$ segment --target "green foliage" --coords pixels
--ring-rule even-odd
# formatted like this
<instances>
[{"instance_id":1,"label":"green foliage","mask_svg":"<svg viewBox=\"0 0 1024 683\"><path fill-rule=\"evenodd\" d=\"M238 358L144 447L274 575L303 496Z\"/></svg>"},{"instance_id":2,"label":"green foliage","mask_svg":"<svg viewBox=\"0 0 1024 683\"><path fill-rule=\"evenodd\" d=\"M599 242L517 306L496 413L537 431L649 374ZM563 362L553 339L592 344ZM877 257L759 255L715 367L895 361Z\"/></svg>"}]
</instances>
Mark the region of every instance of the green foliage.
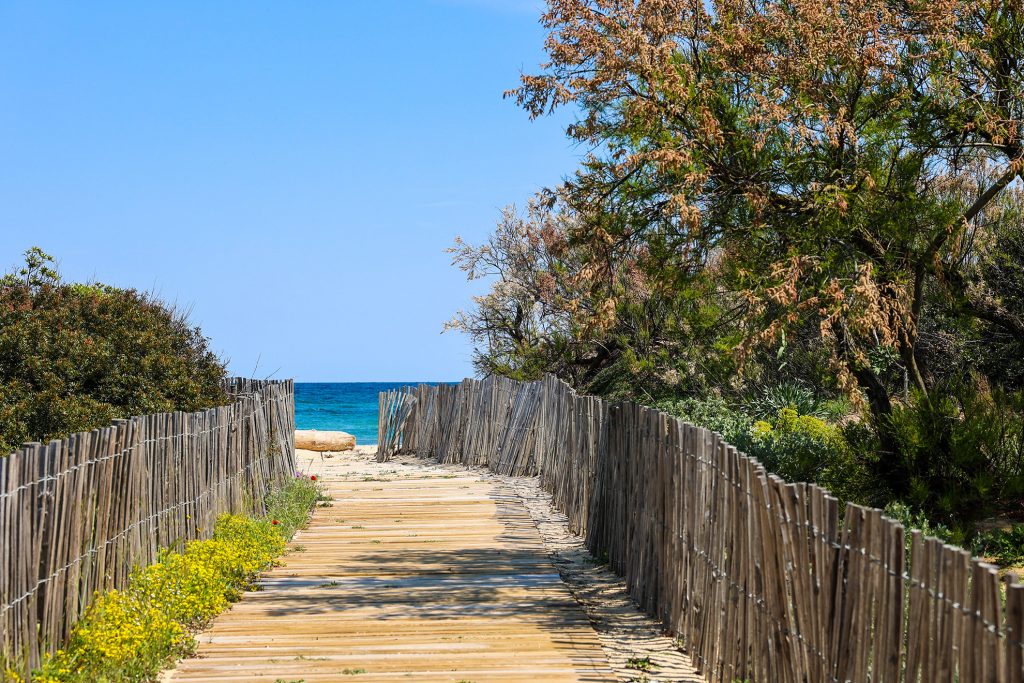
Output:
<instances>
[{"instance_id":1,"label":"green foliage","mask_svg":"<svg viewBox=\"0 0 1024 683\"><path fill-rule=\"evenodd\" d=\"M1024 416L1021 396L996 391L990 394L982 393L968 384L950 385L945 393L933 392L928 397L915 392L909 404L895 407L890 426L899 446L899 470L906 473L910 493L906 502L933 520L969 529L973 523L1009 505L1020 505L1024 484Z\"/></svg>"},{"instance_id":2,"label":"green foliage","mask_svg":"<svg viewBox=\"0 0 1024 683\"><path fill-rule=\"evenodd\" d=\"M291 538L297 530L304 526L309 516L309 512L318 502L330 500L329 496L325 496L315 482L297 473L294 481L269 495L266 502L267 508L266 518L276 525L284 537Z\"/></svg>"},{"instance_id":3,"label":"green foliage","mask_svg":"<svg viewBox=\"0 0 1024 683\"><path fill-rule=\"evenodd\" d=\"M975 523L1003 509L1020 514L1024 494L1024 396L998 391L984 393L967 384L950 385L945 396L936 392L927 400L917 393L907 405L896 405L890 425L899 442L901 456L880 455L877 435L869 423L849 419L844 425L795 410L792 405L819 406L820 413L837 415L836 401L811 403L808 394L790 389L765 392L765 401L738 409L723 398L662 400L656 407L680 418L722 434L728 442L762 462L768 470L790 481L809 481L826 487L842 500L882 507L909 528L918 528L951 542L966 543L974 536ZM910 473L910 495L905 498L894 496L890 481L876 477L878 458L901 457L898 469ZM755 415L783 402L787 405L764 419L756 420Z\"/></svg>"},{"instance_id":4,"label":"green foliage","mask_svg":"<svg viewBox=\"0 0 1024 683\"><path fill-rule=\"evenodd\" d=\"M752 428L753 445L749 454L759 459L768 470L792 482L813 482L825 487L842 500L864 501L868 494L870 476L863 458L851 447L841 427L810 415L803 415L789 407L780 409L772 419L757 421Z\"/></svg>"},{"instance_id":5,"label":"green foliage","mask_svg":"<svg viewBox=\"0 0 1024 683\"><path fill-rule=\"evenodd\" d=\"M261 519L226 514L217 521L212 539L189 542L182 552L163 551L155 564L134 570L125 588L98 595L83 617L74 627L68 646L48 658L31 679L40 683L102 683L154 681L162 668L193 651L195 644L192 634L241 597L241 592L252 588L259 573L271 565L295 530L304 524L320 493L314 482L299 476L270 498L267 516Z\"/></svg>"},{"instance_id":6,"label":"green foliage","mask_svg":"<svg viewBox=\"0 0 1024 683\"><path fill-rule=\"evenodd\" d=\"M767 419L777 415L782 409L792 409L801 415L824 419L831 416L833 405L823 400L813 391L806 386L796 381L785 381L778 384L767 387L761 394L749 402L747 406L747 412L759 419Z\"/></svg>"},{"instance_id":7,"label":"green foliage","mask_svg":"<svg viewBox=\"0 0 1024 683\"><path fill-rule=\"evenodd\" d=\"M734 407L722 398L699 399L686 398L659 402L657 407L686 421L720 433L727 442L760 461L770 471L792 482L802 481L822 485L842 499L862 503L873 501L867 464L874 455L875 443L867 429L853 423L844 428L812 415L804 415L790 407L783 407L767 419L757 420L745 411Z\"/></svg>"},{"instance_id":8,"label":"green foliage","mask_svg":"<svg viewBox=\"0 0 1024 683\"><path fill-rule=\"evenodd\" d=\"M25 265L21 268L4 275L0 280L0 287L13 287L24 286L34 290L42 287L59 283L59 274L54 266L54 259L38 247L34 246L24 252Z\"/></svg>"},{"instance_id":9,"label":"green foliage","mask_svg":"<svg viewBox=\"0 0 1024 683\"><path fill-rule=\"evenodd\" d=\"M115 418L173 410L193 411L227 402L220 383L225 374L224 364L210 349L199 329L190 325L185 315L147 294L100 284L62 284L49 256L34 247L26 253L26 266L0 279L0 454L8 453L27 441L44 441L107 425Z\"/></svg>"},{"instance_id":10,"label":"green foliage","mask_svg":"<svg viewBox=\"0 0 1024 683\"><path fill-rule=\"evenodd\" d=\"M627 658L626 668L641 671L647 672L652 670L653 666L650 656L640 657L634 657L636 656Z\"/></svg>"},{"instance_id":11,"label":"green foliage","mask_svg":"<svg viewBox=\"0 0 1024 683\"><path fill-rule=\"evenodd\" d=\"M992 236L975 265L977 272L976 279L987 283L993 300L999 303L998 314L1009 320L1021 321L1024 328L1024 188L1000 201L1004 228ZM1015 334L1007 331L996 324L986 322L980 329L966 329L958 335L962 340L957 349L958 353L984 372L985 376L1009 390L1024 391L1024 336L1019 328Z\"/></svg>"},{"instance_id":12,"label":"green foliage","mask_svg":"<svg viewBox=\"0 0 1024 683\"><path fill-rule=\"evenodd\" d=\"M963 543L963 535L956 532L945 525L931 522L926 515L919 510L915 510L905 503L898 501L893 501L884 507L884 515L900 523L906 531L905 538L906 551L910 551L912 540L911 531L916 530L920 531L924 536L937 538L947 543Z\"/></svg>"},{"instance_id":13,"label":"green foliage","mask_svg":"<svg viewBox=\"0 0 1024 683\"><path fill-rule=\"evenodd\" d=\"M754 419L742 411L731 406L726 400L716 397L701 399L689 398L664 400L656 404L657 408L695 425L704 427L722 435L727 442L748 453L753 444L752 431Z\"/></svg>"},{"instance_id":14,"label":"green foliage","mask_svg":"<svg viewBox=\"0 0 1024 683\"><path fill-rule=\"evenodd\" d=\"M974 542L973 552L979 556L992 559L1004 567L1024 565L1024 524L1016 524L1008 528L1000 528L979 533Z\"/></svg>"}]
</instances>

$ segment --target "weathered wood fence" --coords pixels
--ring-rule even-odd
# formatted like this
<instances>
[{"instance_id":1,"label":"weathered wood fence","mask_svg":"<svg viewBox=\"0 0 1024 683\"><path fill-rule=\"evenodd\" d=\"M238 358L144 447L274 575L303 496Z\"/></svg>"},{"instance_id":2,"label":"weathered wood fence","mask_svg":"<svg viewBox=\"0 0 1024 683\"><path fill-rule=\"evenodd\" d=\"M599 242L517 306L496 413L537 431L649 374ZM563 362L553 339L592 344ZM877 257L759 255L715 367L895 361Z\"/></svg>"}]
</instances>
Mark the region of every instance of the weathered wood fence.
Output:
<instances>
[{"instance_id":1,"label":"weathered wood fence","mask_svg":"<svg viewBox=\"0 0 1024 683\"><path fill-rule=\"evenodd\" d=\"M230 378L224 385L233 400L229 405L192 413L173 412L118 420L115 425L44 444L29 444L0 461L0 680L4 679L3 663L30 668L38 663L42 654L60 647L96 592L123 586L133 567L154 562L159 549L210 536L216 518L225 512L261 511L267 492L294 474L294 383Z\"/></svg>"},{"instance_id":2,"label":"weathered wood fence","mask_svg":"<svg viewBox=\"0 0 1024 683\"><path fill-rule=\"evenodd\" d=\"M973 559L968 552L912 531L909 559L905 550L904 528L877 510L848 504L841 513L836 499L820 486L786 483L709 431L633 403L613 403L578 395L560 381L551 377L529 384L498 378L466 380L459 385L420 386L381 395L380 460L406 451L513 475L537 476L596 558L605 558L626 581L635 601L676 635L710 682L1019 683L1024 679L1024 587L1011 577L1002 588L995 567Z\"/></svg>"}]
</instances>

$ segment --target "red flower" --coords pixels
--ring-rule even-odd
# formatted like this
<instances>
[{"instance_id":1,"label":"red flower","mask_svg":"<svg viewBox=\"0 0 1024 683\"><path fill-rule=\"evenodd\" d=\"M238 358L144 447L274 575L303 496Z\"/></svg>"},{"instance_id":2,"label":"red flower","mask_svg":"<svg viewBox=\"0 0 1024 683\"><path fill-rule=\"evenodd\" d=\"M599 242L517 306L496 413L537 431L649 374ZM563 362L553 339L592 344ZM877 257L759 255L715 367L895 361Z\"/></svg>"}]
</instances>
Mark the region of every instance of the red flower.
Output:
<instances>
[{"instance_id":1,"label":"red flower","mask_svg":"<svg viewBox=\"0 0 1024 683\"><path fill-rule=\"evenodd\" d=\"M279 524L278 520L274 519L273 521L272 519L272 525L277 525Z\"/></svg>"},{"instance_id":2,"label":"red flower","mask_svg":"<svg viewBox=\"0 0 1024 683\"><path fill-rule=\"evenodd\" d=\"M316 481L317 479L318 478L314 475L313 475L310 477L312 481Z\"/></svg>"}]
</instances>

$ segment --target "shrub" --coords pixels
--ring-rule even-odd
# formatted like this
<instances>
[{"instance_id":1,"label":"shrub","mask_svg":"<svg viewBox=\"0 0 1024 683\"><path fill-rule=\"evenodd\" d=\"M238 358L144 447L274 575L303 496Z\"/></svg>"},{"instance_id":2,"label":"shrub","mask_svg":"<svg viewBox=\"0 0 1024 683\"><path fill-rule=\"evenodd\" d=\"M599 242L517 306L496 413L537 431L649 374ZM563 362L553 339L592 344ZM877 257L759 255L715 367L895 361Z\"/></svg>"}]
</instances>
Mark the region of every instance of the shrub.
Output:
<instances>
[{"instance_id":1,"label":"shrub","mask_svg":"<svg viewBox=\"0 0 1024 683\"><path fill-rule=\"evenodd\" d=\"M760 419L771 419L784 409L791 409L802 415L810 416L823 419L829 417L829 406L811 390L799 382L787 381L766 388L755 398L747 403L747 412L754 417Z\"/></svg>"},{"instance_id":2,"label":"shrub","mask_svg":"<svg viewBox=\"0 0 1024 683\"><path fill-rule=\"evenodd\" d=\"M210 349L199 329L190 325L185 315L150 295L100 284L65 284L51 266L52 258L37 249L27 251L25 267L0 279L0 457L28 441L43 441L107 425L115 418L171 410L193 411L227 402L220 385L226 366Z\"/></svg>"},{"instance_id":3,"label":"shrub","mask_svg":"<svg viewBox=\"0 0 1024 683\"><path fill-rule=\"evenodd\" d=\"M973 551L976 555L994 560L1004 567L1024 565L1024 524L1016 524L1008 528L993 529L978 534L973 545Z\"/></svg>"},{"instance_id":4,"label":"shrub","mask_svg":"<svg viewBox=\"0 0 1024 683\"><path fill-rule=\"evenodd\" d=\"M842 500L862 501L868 489L868 472L863 463L847 440L841 427L810 415L802 415L792 408L783 408L770 420L760 420L752 426L752 445L749 454L759 459L768 470L791 482L811 482L824 486Z\"/></svg>"},{"instance_id":5,"label":"shrub","mask_svg":"<svg viewBox=\"0 0 1024 683\"><path fill-rule=\"evenodd\" d=\"M945 525L932 523L921 510L915 510L905 503L898 501L893 501L884 507L884 515L900 523L905 528L905 543L908 554L912 543L911 531L917 530L927 537L935 537L947 543L963 543L963 536Z\"/></svg>"},{"instance_id":6,"label":"shrub","mask_svg":"<svg viewBox=\"0 0 1024 683\"><path fill-rule=\"evenodd\" d=\"M1020 505L1024 484L1024 421L1021 396L999 392L981 392L967 384L948 386L946 393L934 392L927 397L917 393L908 405L895 407L891 420L891 428L899 446L900 469L909 478L907 503L923 512L931 519L970 531L974 523L994 512Z\"/></svg>"},{"instance_id":7,"label":"shrub","mask_svg":"<svg viewBox=\"0 0 1024 683\"><path fill-rule=\"evenodd\" d=\"M134 570L125 588L98 595L74 629L67 646L46 660L31 680L41 683L89 683L112 681L151 681L169 663L192 652L195 642L191 634L242 596L240 592L252 588L259 573L271 565L295 530L304 524L320 493L315 483L300 476L269 498L267 515L260 519L225 514L217 521L212 539L189 542L182 552L163 551L155 564Z\"/></svg>"},{"instance_id":8,"label":"shrub","mask_svg":"<svg viewBox=\"0 0 1024 683\"><path fill-rule=\"evenodd\" d=\"M689 423L707 428L722 435L727 442L748 453L752 444L751 431L755 421L750 416L732 406L722 398L712 397L707 399L688 398L660 401L656 407Z\"/></svg>"},{"instance_id":9,"label":"shrub","mask_svg":"<svg viewBox=\"0 0 1024 683\"><path fill-rule=\"evenodd\" d=\"M768 419L755 421L753 417L731 406L722 398L699 399L686 398L660 402L658 408L689 422L722 434L727 442L760 461L768 470L792 482L803 481L823 485L844 501L864 502L873 501L866 465L876 446L869 430L855 423L844 428L814 416L802 414L790 407L783 407Z\"/></svg>"},{"instance_id":10,"label":"shrub","mask_svg":"<svg viewBox=\"0 0 1024 683\"><path fill-rule=\"evenodd\" d=\"M134 570L124 590L113 590L98 596L74 629L67 647L48 660L32 679L37 681L146 680L171 660L190 653L194 642L189 633L225 609L284 548L284 537L269 521L226 515L217 521L213 539L190 542L181 553L164 552L155 564Z\"/></svg>"}]
</instances>

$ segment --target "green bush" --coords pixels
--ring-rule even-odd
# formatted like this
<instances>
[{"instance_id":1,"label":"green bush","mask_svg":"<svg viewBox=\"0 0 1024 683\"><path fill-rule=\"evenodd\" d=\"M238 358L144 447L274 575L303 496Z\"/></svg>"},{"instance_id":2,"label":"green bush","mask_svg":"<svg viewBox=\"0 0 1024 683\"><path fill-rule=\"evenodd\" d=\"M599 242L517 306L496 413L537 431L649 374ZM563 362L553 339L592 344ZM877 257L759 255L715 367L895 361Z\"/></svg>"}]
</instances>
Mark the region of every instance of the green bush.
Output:
<instances>
[{"instance_id":1,"label":"green bush","mask_svg":"<svg viewBox=\"0 0 1024 683\"><path fill-rule=\"evenodd\" d=\"M656 404L656 408L692 424L709 429L722 435L727 442L744 452L748 452L753 443L751 431L755 420L742 411L735 408L722 398L714 397L703 399L687 398L664 400Z\"/></svg>"},{"instance_id":2,"label":"green bush","mask_svg":"<svg viewBox=\"0 0 1024 683\"><path fill-rule=\"evenodd\" d=\"M956 532L945 525L932 523L921 510L915 510L905 503L898 501L893 501L884 507L884 515L901 524L905 530L905 543L908 554L912 543L911 531L917 530L927 537L935 537L947 543L962 543L964 539L962 534Z\"/></svg>"},{"instance_id":3,"label":"green bush","mask_svg":"<svg viewBox=\"0 0 1024 683\"><path fill-rule=\"evenodd\" d=\"M976 536L973 546L974 555L992 559L1004 567L1024 565L1024 524L1017 524L1007 528L995 529L983 532Z\"/></svg>"},{"instance_id":4,"label":"green bush","mask_svg":"<svg viewBox=\"0 0 1024 683\"><path fill-rule=\"evenodd\" d=\"M699 399L685 398L660 402L657 407L686 421L722 434L727 442L760 461L768 470L792 482L810 482L826 487L840 499L858 502L874 502L866 464L877 446L869 430L855 423L844 428L815 416L802 414L789 406L779 409L766 420L757 420L720 398Z\"/></svg>"},{"instance_id":5,"label":"green bush","mask_svg":"<svg viewBox=\"0 0 1024 683\"><path fill-rule=\"evenodd\" d=\"M28 441L44 441L111 424L112 419L173 410L192 411L226 403L220 383L225 375L225 365L210 349L199 329L190 325L185 315L147 294L100 284L65 284L51 266L52 258L37 249L27 251L25 267L0 279L0 458Z\"/></svg>"},{"instance_id":6,"label":"green bush","mask_svg":"<svg viewBox=\"0 0 1024 683\"><path fill-rule=\"evenodd\" d=\"M862 502L867 494L869 475L863 461L849 443L841 427L810 415L802 415L792 408L782 408L771 420L760 420L752 426L752 445L749 454L759 459L768 470L791 482L809 482L819 484L844 501Z\"/></svg>"},{"instance_id":7,"label":"green bush","mask_svg":"<svg viewBox=\"0 0 1024 683\"><path fill-rule=\"evenodd\" d=\"M755 398L747 402L746 411L757 419L772 419L783 409L791 409L803 415L824 419L830 417L828 404L807 387L797 382L787 381L763 389Z\"/></svg>"},{"instance_id":8,"label":"green bush","mask_svg":"<svg viewBox=\"0 0 1024 683\"><path fill-rule=\"evenodd\" d=\"M891 428L899 446L900 470L908 479L908 504L924 512L930 519L969 531L977 521L1012 506L1019 506L1024 489L1024 402L1020 395L979 391L968 385L953 385L943 394L937 391L926 397L916 393L909 404L896 407L891 418Z\"/></svg>"}]
</instances>

